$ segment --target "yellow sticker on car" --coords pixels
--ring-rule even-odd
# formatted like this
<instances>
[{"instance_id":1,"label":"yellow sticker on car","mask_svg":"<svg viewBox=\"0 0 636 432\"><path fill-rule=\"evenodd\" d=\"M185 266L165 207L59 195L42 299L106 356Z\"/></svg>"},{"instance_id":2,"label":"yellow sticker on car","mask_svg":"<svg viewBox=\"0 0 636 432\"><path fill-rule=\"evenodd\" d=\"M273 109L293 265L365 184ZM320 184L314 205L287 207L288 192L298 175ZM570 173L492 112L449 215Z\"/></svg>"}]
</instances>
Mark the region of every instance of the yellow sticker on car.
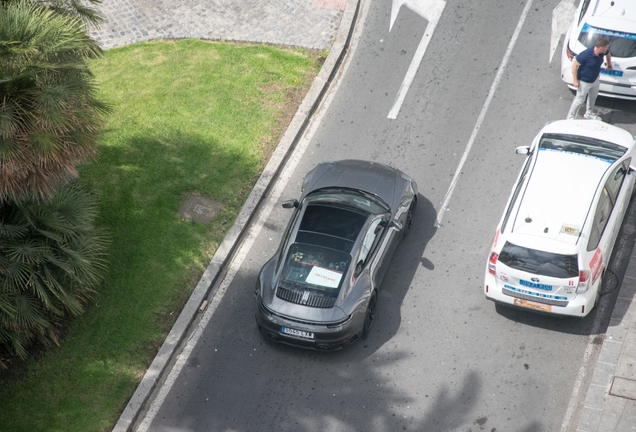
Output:
<instances>
[{"instance_id":1,"label":"yellow sticker on car","mask_svg":"<svg viewBox=\"0 0 636 432\"><path fill-rule=\"evenodd\" d=\"M551 305L548 305L527 300L516 298L514 298L514 303L515 305L527 308L538 310L545 312L551 312Z\"/></svg>"}]
</instances>

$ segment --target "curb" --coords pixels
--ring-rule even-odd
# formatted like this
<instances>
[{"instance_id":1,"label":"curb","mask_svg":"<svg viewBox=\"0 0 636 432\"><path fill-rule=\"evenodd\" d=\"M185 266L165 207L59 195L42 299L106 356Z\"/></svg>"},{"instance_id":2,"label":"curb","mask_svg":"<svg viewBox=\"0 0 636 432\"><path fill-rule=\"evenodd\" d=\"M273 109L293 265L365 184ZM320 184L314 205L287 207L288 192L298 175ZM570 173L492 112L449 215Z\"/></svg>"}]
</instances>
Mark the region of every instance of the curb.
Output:
<instances>
[{"instance_id":1,"label":"curb","mask_svg":"<svg viewBox=\"0 0 636 432\"><path fill-rule=\"evenodd\" d=\"M272 182L277 176L298 142L303 135L314 113L320 105L348 50L358 14L361 0L347 0L347 4L332 48L326 60L272 156L241 210L235 222L219 247L147 371L126 406L112 432L131 432L139 419L139 415L143 409L151 400L151 394L169 370L168 366L188 331L205 299L213 297L212 287L228 264L240 244L253 215L260 205Z\"/></svg>"}]
</instances>

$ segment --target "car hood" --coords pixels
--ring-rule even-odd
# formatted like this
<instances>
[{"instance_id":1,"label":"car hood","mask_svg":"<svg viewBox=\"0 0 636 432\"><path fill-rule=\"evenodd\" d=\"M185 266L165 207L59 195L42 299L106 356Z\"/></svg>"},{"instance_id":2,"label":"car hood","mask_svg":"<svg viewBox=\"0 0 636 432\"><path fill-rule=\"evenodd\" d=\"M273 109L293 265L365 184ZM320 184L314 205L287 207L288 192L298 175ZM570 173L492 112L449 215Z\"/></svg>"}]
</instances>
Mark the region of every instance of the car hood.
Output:
<instances>
[{"instance_id":1,"label":"car hood","mask_svg":"<svg viewBox=\"0 0 636 432\"><path fill-rule=\"evenodd\" d=\"M316 190L325 188L338 187L364 191L377 196L394 209L394 201L400 197L396 192L399 176L398 170L380 163L355 160L344 160L337 163L322 163L317 166L306 181L303 197Z\"/></svg>"}]
</instances>

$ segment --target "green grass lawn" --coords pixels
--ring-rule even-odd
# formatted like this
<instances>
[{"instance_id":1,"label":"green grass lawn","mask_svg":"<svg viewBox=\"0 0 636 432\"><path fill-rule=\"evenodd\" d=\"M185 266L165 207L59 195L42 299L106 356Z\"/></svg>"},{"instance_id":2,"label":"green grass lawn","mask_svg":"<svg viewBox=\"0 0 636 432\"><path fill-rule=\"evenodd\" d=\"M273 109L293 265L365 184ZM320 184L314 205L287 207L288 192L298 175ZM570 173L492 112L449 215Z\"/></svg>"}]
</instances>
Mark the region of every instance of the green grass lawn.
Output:
<instances>
[{"instance_id":1,"label":"green grass lawn","mask_svg":"<svg viewBox=\"0 0 636 432\"><path fill-rule=\"evenodd\" d=\"M109 51L91 66L100 84L100 97L115 108L100 139L100 159L81 167L81 180L101 192L100 214L97 223L111 234L110 269L105 282L83 316L71 321L61 346L37 353L27 363L14 365L15 370L0 377L0 431L103 431L112 428L197 282L241 208L292 114L299 102L298 97L306 92L320 64L318 53L265 46L183 40L174 42L148 42ZM209 225L191 223L176 214L188 192L199 192L223 204L222 210Z\"/></svg>"}]
</instances>

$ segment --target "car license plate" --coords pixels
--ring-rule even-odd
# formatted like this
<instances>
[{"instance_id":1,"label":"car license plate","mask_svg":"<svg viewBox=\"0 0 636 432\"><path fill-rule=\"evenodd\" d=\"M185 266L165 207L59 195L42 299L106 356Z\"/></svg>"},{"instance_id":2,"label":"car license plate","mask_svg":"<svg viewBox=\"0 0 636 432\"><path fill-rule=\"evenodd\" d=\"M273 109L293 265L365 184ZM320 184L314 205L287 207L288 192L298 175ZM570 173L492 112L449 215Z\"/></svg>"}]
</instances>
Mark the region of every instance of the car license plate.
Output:
<instances>
[{"instance_id":1,"label":"car license plate","mask_svg":"<svg viewBox=\"0 0 636 432\"><path fill-rule=\"evenodd\" d=\"M315 336L313 332L309 332L290 328L284 327L282 327L281 332L288 335L295 336L301 338L310 340L314 340Z\"/></svg>"},{"instance_id":2,"label":"car license plate","mask_svg":"<svg viewBox=\"0 0 636 432\"><path fill-rule=\"evenodd\" d=\"M616 76L620 77L623 76L623 71L617 70L613 70L601 69L601 73L612 76Z\"/></svg>"},{"instance_id":3,"label":"car license plate","mask_svg":"<svg viewBox=\"0 0 636 432\"><path fill-rule=\"evenodd\" d=\"M528 281L520 279L519 282L520 285L527 287L545 290L548 291L552 291L553 287L554 286L548 285L535 283Z\"/></svg>"},{"instance_id":4,"label":"car license plate","mask_svg":"<svg viewBox=\"0 0 636 432\"><path fill-rule=\"evenodd\" d=\"M527 300L522 299L514 298L514 303L515 305L527 308L539 310L545 312L551 312L551 305L548 305Z\"/></svg>"}]
</instances>

